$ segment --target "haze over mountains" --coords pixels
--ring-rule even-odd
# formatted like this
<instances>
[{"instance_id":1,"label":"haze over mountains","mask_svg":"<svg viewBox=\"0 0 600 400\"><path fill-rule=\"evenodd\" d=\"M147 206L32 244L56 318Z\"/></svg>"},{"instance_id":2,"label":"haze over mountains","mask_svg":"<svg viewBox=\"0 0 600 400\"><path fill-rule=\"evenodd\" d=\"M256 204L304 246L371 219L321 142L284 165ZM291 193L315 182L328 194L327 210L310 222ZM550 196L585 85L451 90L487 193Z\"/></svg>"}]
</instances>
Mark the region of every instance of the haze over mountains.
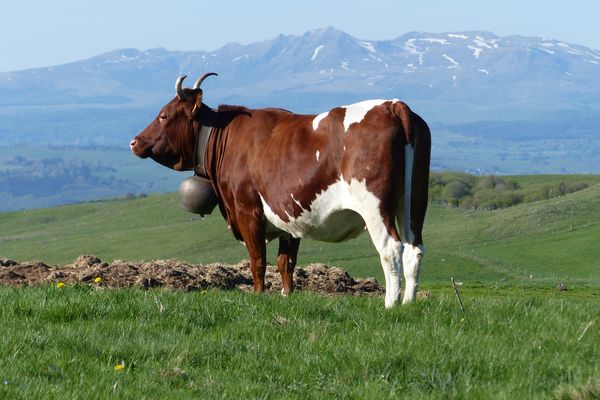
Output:
<instances>
[{"instance_id":1,"label":"haze over mountains","mask_svg":"<svg viewBox=\"0 0 600 400\"><path fill-rule=\"evenodd\" d=\"M390 40L359 39L330 27L299 35L280 35L272 39L247 45L232 43L214 51L184 51L122 49L70 64L0 74L0 146L108 146L122 149L125 158L129 140L154 118L161 106L174 97L174 82L179 75L187 73L190 87L197 76L210 70L220 74L204 81L205 101L214 108L220 103L282 107L301 113L319 113L332 107L370 98L399 98L405 101L431 125L433 137L432 167L480 173L600 173L597 155L600 151L600 51L553 39L517 36L500 37L490 32L407 33Z\"/></svg>"}]
</instances>

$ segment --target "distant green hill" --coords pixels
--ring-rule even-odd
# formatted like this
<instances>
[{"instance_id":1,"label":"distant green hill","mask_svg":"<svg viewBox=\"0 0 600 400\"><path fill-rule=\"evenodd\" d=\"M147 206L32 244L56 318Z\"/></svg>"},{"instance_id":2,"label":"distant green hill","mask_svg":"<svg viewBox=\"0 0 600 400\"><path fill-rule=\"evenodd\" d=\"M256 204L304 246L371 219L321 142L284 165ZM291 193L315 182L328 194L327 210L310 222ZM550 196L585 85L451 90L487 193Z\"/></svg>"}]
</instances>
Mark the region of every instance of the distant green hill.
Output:
<instances>
[{"instance_id":1,"label":"distant green hill","mask_svg":"<svg viewBox=\"0 0 600 400\"><path fill-rule=\"evenodd\" d=\"M430 205L425 228L426 258L421 277L423 285L448 282L451 276L469 283L487 285L554 286L563 281L568 287L587 286L600 287L600 184L596 183L581 191L555 198L492 211L451 208L434 204ZM0 213L0 256L22 261L35 259L54 264L69 263L81 254L94 254L109 262L115 259L130 260L148 260L160 258L174 258L193 263L227 262L236 263L248 257L245 248L232 237L218 211L203 220L180 209L177 194L159 194L142 198L114 200L45 209ZM349 242L333 244L304 240L300 248L299 263L321 262L339 266L358 276L373 276L383 280L379 259L368 235L364 234ZM555 181L558 177L533 176L516 178L523 186ZM274 263L277 244L268 245L270 263ZM561 175L560 179L580 179Z\"/></svg>"},{"instance_id":2,"label":"distant green hill","mask_svg":"<svg viewBox=\"0 0 600 400\"><path fill-rule=\"evenodd\" d=\"M0 212L37 208L44 208L122 196L129 194L168 192L176 190L183 176L175 171L165 168L151 160L141 160L133 155L124 141L123 146L114 148L96 147L57 146L53 147L35 146L22 146L0 147Z\"/></svg>"}]
</instances>

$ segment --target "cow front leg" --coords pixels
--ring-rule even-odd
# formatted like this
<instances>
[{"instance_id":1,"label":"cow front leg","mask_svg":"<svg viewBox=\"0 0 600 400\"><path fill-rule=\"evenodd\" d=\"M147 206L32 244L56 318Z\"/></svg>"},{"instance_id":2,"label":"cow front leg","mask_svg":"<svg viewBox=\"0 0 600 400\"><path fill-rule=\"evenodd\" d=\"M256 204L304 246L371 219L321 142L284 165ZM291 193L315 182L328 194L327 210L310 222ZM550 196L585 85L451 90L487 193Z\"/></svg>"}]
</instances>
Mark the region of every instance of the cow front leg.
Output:
<instances>
[{"instance_id":1,"label":"cow front leg","mask_svg":"<svg viewBox=\"0 0 600 400\"><path fill-rule=\"evenodd\" d=\"M293 273L297 260L297 255L299 247L300 239L289 236L284 236L279 238L279 247L277 261L277 267L282 279L282 295L286 296L291 293L294 289Z\"/></svg>"},{"instance_id":2,"label":"cow front leg","mask_svg":"<svg viewBox=\"0 0 600 400\"><path fill-rule=\"evenodd\" d=\"M255 214L250 214L239 217L240 225L240 232L250 257L250 266L253 278L254 289L255 293L263 293L265 285L266 259L265 221L263 217Z\"/></svg>"}]
</instances>

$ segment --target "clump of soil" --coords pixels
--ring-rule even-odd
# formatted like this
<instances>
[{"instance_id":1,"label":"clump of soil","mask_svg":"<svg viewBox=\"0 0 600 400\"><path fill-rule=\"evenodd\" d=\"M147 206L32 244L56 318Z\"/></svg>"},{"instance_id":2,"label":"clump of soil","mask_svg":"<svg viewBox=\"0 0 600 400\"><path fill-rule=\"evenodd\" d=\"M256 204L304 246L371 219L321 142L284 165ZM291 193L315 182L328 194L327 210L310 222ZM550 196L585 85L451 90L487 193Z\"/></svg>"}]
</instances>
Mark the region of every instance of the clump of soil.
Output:
<instances>
[{"instance_id":1,"label":"clump of soil","mask_svg":"<svg viewBox=\"0 0 600 400\"><path fill-rule=\"evenodd\" d=\"M175 260L156 260L148 262L131 262L118 260L109 264L104 262L97 257L89 255L84 255L77 258L73 263L62 266L50 266L39 261L19 263L12 260L0 258L0 285L37 285L60 282L67 284L81 283L111 288L138 287L146 289L160 287L178 290L194 291L208 288L252 290L252 277L248 261L243 261L236 265L216 263L205 265L195 265ZM311 264L303 268L296 268L294 277L297 290L307 290L328 294L351 294L355 295L370 294L381 295L386 290L373 278L360 279L352 277L342 269L322 264ZM275 267L268 267L266 274L266 290L279 292L281 288L281 278Z\"/></svg>"}]
</instances>

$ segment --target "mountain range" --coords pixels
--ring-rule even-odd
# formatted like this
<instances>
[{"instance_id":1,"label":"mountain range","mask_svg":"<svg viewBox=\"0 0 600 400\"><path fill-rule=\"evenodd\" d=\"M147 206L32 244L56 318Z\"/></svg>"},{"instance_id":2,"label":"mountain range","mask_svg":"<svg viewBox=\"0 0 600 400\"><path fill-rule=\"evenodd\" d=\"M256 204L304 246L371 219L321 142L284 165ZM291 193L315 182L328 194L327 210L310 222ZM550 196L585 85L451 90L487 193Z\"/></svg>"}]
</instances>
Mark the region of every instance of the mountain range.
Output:
<instances>
[{"instance_id":1,"label":"mountain range","mask_svg":"<svg viewBox=\"0 0 600 400\"><path fill-rule=\"evenodd\" d=\"M280 35L269 40L246 45L230 43L214 51L170 51L162 48L147 50L121 49L74 63L0 74L0 146L25 144L127 147L130 138L147 124L174 95L174 82L179 75L187 73L190 86L197 76L210 70L220 75L207 79L203 85L206 103L214 107L221 103L281 107L301 113L318 113L335 106L370 98L401 98L429 122L434 133L434 165L440 168L463 169L478 172L600 172L600 167L588 163L585 154L572 163L553 164L560 156L570 160L581 149L594 152L600 149L600 51L554 39L513 35L503 37L484 31L437 33L410 32L390 40L358 39L331 26L297 35ZM526 163L513 163L515 154L537 152L552 165L545 169L530 153ZM499 157L483 157L488 150ZM549 147L558 150L551 154L546 151Z\"/></svg>"}]
</instances>

